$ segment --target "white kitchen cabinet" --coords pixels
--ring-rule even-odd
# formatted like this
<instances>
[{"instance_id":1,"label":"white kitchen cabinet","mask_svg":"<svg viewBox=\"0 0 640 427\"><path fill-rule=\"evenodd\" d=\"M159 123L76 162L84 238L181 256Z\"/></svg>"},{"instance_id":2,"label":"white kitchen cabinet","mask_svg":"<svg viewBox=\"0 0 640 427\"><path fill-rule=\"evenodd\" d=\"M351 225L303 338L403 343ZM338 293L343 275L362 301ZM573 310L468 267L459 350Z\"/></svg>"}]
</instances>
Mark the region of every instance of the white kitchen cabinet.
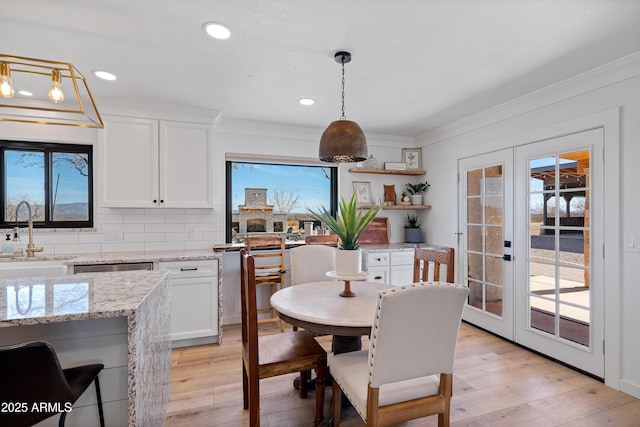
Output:
<instances>
[{"instance_id":1,"label":"white kitchen cabinet","mask_svg":"<svg viewBox=\"0 0 640 427\"><path fill-rule=\"evenodd\" d=\"M219 341L218 302L218 260L198 260L191 261L159 262L158 268L162 270L170 270L168 278L171 291L171 337L173 348L215 342Z\"/></svg>"},{"instance_id":2,"label":"white kitchen cabinet","mask_svg":"<svg viewBox=\"0 0 640 427\"><path fill-rule=\"evenodd\" d=\"M365 264L365 268L368 273L368 281L384 283L396 286L409 284L413 282L413 250L392 251L384 250L374 250L366 253Z\"/></svg>"},{"instance_id":3,"label":"white kitchen cabinet","mask_svg":"<svg viewBox=\"0 0 640 427\"><path fill-rule=\"evenodd\" d=\"M396 285L404 285L413 283L414 250L409 251L396 251L390 253L390 283Z\"/></svg>"},{"instance_id":4,"label":"white kitchen cabinet","mask_svg":"<svg viewBox=\"0 0 640 427\"><path fill-rule=\"evenodd\" d=\"M213 208L213 157L212 126L208 124L193 123L114 116L106 116L105 127L101 137L102 193L102 207L123 207L146 208L160 207L181 208Z\"/></svg>"}]
</instances>

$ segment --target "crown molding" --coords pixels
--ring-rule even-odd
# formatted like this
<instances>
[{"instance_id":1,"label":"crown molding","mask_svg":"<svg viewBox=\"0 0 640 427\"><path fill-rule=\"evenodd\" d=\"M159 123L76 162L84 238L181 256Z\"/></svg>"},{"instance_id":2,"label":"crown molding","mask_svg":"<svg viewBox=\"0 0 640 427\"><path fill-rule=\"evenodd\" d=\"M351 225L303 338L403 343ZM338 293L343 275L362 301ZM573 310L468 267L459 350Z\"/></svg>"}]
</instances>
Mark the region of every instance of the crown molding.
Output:
<instances>
[{"instance_id":1,"label":"crown molding","mask_svg":"<svg viewBox=\"0 0 640 427\"><path fill-rule=\"evenodd\" d=\"M188 122L214 123L220 114L218 110L205 109L186 106L155 103L150 103L131 100L108 98L96 98L96 102L100 115L106 115L147 118L153 119L183 121Z\"/></svg>"},{"instance_id":2,"label":"crown molding","mask_svg":"<svg viewBox=\"0 0 640 427\"><path fill-rule=\"evenodd\" d=\"M229 134L290 139L319 141L324 129L313 127L289 124L250 120L227 117L221 116L216 120L215 127L216 134ZM416 139L412 137L399 136L369 133L365 131L368 145L373 146L416 146Z\"/></svg>"},{"instance_id":3,"label":"crown molding","mask_svg":"<svg viewBox=\"0 0 640 427\"><path fill-rule=\"evenodd\" d=\"M561 81L494 107L427 132L418 136L417 140L423 145L431 145L462 134L533 111L537 109L611 85L640 76L640 50L624 57Z\"/></svg>"}]
</instances>

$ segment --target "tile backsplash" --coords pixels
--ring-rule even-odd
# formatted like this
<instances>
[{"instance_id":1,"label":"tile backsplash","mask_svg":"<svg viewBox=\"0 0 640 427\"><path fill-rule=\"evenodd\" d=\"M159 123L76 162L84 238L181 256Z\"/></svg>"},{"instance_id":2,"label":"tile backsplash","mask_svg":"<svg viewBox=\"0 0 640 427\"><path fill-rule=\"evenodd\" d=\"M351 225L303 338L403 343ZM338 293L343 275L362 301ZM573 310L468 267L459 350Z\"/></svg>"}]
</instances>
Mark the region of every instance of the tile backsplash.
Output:
<instances>
[{"instance_id":1,"label":"tile backsplash","mask_svg":"<svg viewBox=\"0 0 640 427\"><path fill-rule=\"evenodd\" d=\"M97 208L95 214L94 229L34 229L34 245L44 247L44 254L64 254L136 251L207 249L224 241L223 216L218 209L163 209ZM20 241L16 246L24 249L28 241L27 225L20 227ZM2 230L2 236L8 233L14 233L10 230Z\"/></svg>"}]
</instances>

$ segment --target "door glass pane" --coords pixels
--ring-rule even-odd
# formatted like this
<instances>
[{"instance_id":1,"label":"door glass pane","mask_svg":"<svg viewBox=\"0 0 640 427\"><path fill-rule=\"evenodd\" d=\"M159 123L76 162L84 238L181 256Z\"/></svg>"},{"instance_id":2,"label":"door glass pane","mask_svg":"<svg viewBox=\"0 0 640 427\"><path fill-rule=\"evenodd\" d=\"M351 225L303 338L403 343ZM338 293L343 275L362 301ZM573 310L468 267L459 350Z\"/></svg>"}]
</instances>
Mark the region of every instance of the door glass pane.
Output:
<instances>
[{"instance_id":1,"label":"door glass pane","mask_svg":"<svg viewBox=\"0 0 640 427\"><path fill-rule=\"evenodd\" d=\"M476 170L472 170L467 172L467 196L479 196L481 193L481 181L483 172L481 168Z\"/></svg>"},{"instance_id":2,"label":"door glass pane","mask_svg":"<svg viewBox=\"0 0 640 427\"><path fill-rule=\"evenodd\" d=\"M483 247L482 234L482 230L484 227L476 225L467 225L467 244L468 250L477 252L481 252Z\"/></svg>"},{"instance_id":3,"label":"door glass pane","mask_svg":"<svg viewBox=\"0 0 640 427\"><path fill-rule=\"evenodd\" d=\"M485 223L490 224L502 224L503 217L502 210L503 201L502 196L486 196L485 199Z\"/></svg>"},{"instance_id":4,"label":"door glass pane","mask_svg":"<svg viewBox=\"0 0 640 427\"><path fill-rule=\"evenodd\" d=\"M590 226L589 221L589 171L590 153L588 149L530 161L529 218L530 247L528 260L529 266L530 323L531 327L589 347L590 292L589 239Z\"/></svg>"},{"instance_id":5,"label":"door glass pane","mask_svg":"<svg viewBox=\"0 0 640 427\"><path fill-rule=\"evenodd\" d=\"M487 253L492 254L501 255L502 253L503 241L502 226L485 226L486 234L485 232L486 249L485 249Z\"/></svg>"},{"instance_id":6,"label":"door glass pane","mask_svg":"<svg viewBox=\"0 0 640 427\"><path fill-rule=\"evenodd\" d=\"M559 329L559 336L565 339L581 344L585 346L589 346L589 328L590 324L589 317L589 309L580 308L565 304L560 304L559 308L560 312Z\"/></svg>"},{"instance_id":7,"label":"door glass pane","mask_svg":"<svg viewBox=\"0 0 640 427\"><path fill-rule=\"evenodd\" d=\"M502 291L504 262L502 258L503 250L503 191L504 187L503 178L503 166L499 164L467 172L467 192L466 196L467 222L466 226L468 235L466 252L467 272L467 279L470 289L468 300L469 305L498 316L502 316Z\"/></svg>"},{"instance_id":8,"label":"door glass pane","mask_svg":"<svg viewBox=\"0 0 640 427\"><path fill-rule=\"evenodd\" d=\"M498 316L502 316L502 287L494 286L490 285L486 285L486 311Z\"/></svg>"},{"instance_id":9,"label":"door glass pane","mask_svg":"<svg viewBox=\"0 0 640 427\"><path fill-rule=\"evenodd\" d=\"M532 297L530 299L530 326L535 329L546 332L550 334L555 335L556 312L555 303L551 301L540 298Z\"/></svg>"},{"instance_id":10,"label":"door glass pane","mask_svg":"<svg viewBox=\"0 0 640 427\"><path fill-rule=\"evenodd\" d=\"M467 199L467 222L471 224L483 224L482 217L483 213L481 208L482 204L482 199L474 197Z\"/></svg>"}]
</instances>

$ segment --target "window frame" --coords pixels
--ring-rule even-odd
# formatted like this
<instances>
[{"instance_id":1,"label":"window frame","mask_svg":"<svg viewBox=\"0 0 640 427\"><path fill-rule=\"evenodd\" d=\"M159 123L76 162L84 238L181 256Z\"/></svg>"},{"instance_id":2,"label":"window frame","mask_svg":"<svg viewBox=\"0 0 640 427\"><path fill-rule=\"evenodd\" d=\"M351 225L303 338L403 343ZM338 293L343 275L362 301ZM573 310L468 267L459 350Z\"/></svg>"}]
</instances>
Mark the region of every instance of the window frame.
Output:
<instances>
[{"instance_id":1,"label":"window frame","mask_svg":"<svg viewBox=\"0 0 640 427\"><path fill-rule=\"evenodd\" d=\"M33 222L33 228L94 228L94 187L93 144L71 144L33 141L0 140L0 165L5 165L5 151L30 151L44 154L44 208L45 221ZM53 221L51 217L52 178L52 153L82 153L88 156L87 188L88 192L88 221ZM3 213L0 223L0 228L12 228L16 225L15 221L5 221L6 203L7 186L4 171L0 175L0 207ZM26 221L22 221L17 223L25 225Z\"/></svg>"},{"instance_id":2,"label":"window frame","mask_svg":"<svg viewBox=\"0 0 640 427\"><path fill-rule=\"evenodd\" d=\"M232 171L233 173L232 163L247 163L286 166L294 166L327 167L330 169L330 211L335 218L338 210L338 167L330 164L325 165L308 163L294 159L287 161L285 159L278 161L271 158L265 159L257 159L253 156L251 159L237 158L228 158L225 161L225 243L232 243L232 219L233 215L232 208Z\"/></svg>"}]
</instances>

